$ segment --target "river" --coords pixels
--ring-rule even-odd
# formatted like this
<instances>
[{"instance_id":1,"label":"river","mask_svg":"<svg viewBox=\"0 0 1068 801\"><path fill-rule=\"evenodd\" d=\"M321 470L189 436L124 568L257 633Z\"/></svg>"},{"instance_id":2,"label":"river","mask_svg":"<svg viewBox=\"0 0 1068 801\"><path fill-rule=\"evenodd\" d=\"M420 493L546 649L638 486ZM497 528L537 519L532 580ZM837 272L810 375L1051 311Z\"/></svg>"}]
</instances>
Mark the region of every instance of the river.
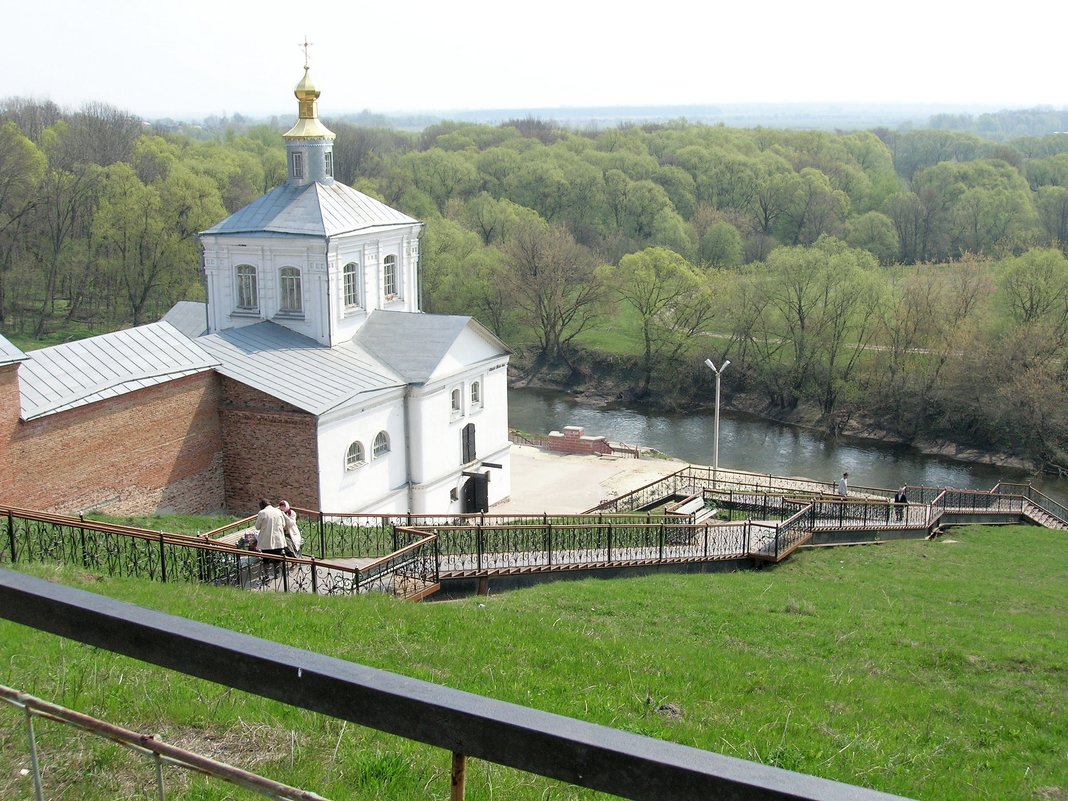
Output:
<instances>
[{"instance_id":1,"label":"river","mask_svg":"<svg viewBox=\"0 0 1068 801\"><path fill-rule=\"evenodd\" d=\"M893 489L904 484L990 490L998 481L1032 483L1035 488L1062 503L1068 503L1068 480L1032 475L1024 471L924 454L914 448L846 437L831 438L820 433L738 413L720 411L719 465L724 468L802 477L833 482L844 472L849 472L851 485ZM583 426L586 435L604 436L610 441L650 447L679 459L696 464L712 465L714 417L711 411L680 414L583 405L563 393L547 390L509 389L509 426L533 434L544 434L571 425Z\"/></svg>"}]
</instances>

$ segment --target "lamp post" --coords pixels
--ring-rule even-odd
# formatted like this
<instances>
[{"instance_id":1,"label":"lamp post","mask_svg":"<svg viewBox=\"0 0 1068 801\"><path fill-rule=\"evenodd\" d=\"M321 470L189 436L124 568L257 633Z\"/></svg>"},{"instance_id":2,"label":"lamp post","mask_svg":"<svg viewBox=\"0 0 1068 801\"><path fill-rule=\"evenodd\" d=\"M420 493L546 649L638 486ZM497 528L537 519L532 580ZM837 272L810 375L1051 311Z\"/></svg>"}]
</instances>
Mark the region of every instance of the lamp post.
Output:
<instances>
[{"instance_id":1,"label":"lamp post","mask_svg":"<svg viewBox=\"0 0 1068 801\"><path fill-rule=\"evenodd\" d=\"M728 360L724 361L718 369L710 359L706 359L705 363L714 373L716 377L714 424L714 444L713 477L713 486L715 486L718 470L719 430L720 404L720 391L721 375L731 362Z\"/></svg>"}]
</instances>

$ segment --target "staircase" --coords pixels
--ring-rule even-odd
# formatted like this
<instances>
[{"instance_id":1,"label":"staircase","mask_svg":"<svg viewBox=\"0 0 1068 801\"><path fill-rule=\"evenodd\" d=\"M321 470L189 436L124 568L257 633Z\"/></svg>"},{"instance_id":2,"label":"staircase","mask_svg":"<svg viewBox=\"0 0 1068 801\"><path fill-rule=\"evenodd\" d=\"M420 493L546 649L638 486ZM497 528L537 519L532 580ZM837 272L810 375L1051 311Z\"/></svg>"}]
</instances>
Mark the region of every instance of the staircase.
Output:
<instances>
[{"instance_id":1,"label":"staircase","mask_svg":"<svg viewBox=\"0 0 1068 801\"><path fill-rule=\"evenodd\" d=\"M1068 523L1049 513L1030 501L1025 501L1023 512L1023 516L1032 522L1046 528L1055 530L1068 531Z\"/></svg>"}]
</instances>

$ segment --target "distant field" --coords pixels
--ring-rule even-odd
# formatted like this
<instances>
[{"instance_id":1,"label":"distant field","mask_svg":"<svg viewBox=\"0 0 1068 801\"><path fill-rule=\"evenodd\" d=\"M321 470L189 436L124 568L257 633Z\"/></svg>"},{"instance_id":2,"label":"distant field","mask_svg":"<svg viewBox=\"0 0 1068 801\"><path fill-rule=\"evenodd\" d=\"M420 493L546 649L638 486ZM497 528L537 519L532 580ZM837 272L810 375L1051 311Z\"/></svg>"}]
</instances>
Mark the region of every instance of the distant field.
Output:
<instances>
[{"instance_id":1,"label":"distant field","mask_svg":"<svg viewBox=\"0 0 1068 801\"><path fill-rule=\"evenodd\" d=\"M955 529L941 540L805 551L777 568L742 573L552 583L517 592L443 603L410 604L387 598L332 598L252 594L214 588L149 584L39 567L33 573L154 608L472 692L694 746L920 799L1027 799L1061 801L1068 793L1068 535L1029 527ZM4 622L0 624L0 682L219 758L336 799L447 799L449 754L154 668ZM53 724L37 724L50 799L152 798L150 764L113 746L70 735ZM468 768L468 799L591 799L595 794L475 761ZM32 786L18 771L27 761L22 715L3 706L0 712L0 798L32 798ZM222 784L174 777L186 789L168 799L251 798Z\"/></svg>"}]
</instances>

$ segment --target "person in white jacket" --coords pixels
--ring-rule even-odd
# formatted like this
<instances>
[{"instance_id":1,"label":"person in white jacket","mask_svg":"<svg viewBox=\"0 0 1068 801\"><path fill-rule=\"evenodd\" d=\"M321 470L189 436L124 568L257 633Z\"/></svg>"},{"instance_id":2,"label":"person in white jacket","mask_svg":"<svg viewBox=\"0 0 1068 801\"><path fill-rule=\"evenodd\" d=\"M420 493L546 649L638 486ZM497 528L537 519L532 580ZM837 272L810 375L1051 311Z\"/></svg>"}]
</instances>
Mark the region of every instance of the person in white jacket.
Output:
<instances>
[{"instance_id":1,"label":"person in white jacket","mask_svg":"<svg viewBox=\"0 0 1068 801\"><path fill-rule=\"evenodd\" d=\"M282 500L279 505L279 509L285 519L285 527L284 531L286 542L286 547L287 555L292 556L300 556L302 549L302 536L297 525L297 515L287 501Z\"/></svg>"},{"instance_id":2,"label":"person in white jacket","mask_svg":"<svg viewBox=\"0 0 1068 801\"><path fill-rule=\"evenodd\" d=\"M267 499L261 499L259 503L260 509L256 519L257 539L258 550L263 553L278 555L283 555L286 547L285 536L286 518L280 510L272 505ZM277 577L281 569L281 564L276 560L264 560L271 566L273 574Z\"/></svg>"}]
</instances>

